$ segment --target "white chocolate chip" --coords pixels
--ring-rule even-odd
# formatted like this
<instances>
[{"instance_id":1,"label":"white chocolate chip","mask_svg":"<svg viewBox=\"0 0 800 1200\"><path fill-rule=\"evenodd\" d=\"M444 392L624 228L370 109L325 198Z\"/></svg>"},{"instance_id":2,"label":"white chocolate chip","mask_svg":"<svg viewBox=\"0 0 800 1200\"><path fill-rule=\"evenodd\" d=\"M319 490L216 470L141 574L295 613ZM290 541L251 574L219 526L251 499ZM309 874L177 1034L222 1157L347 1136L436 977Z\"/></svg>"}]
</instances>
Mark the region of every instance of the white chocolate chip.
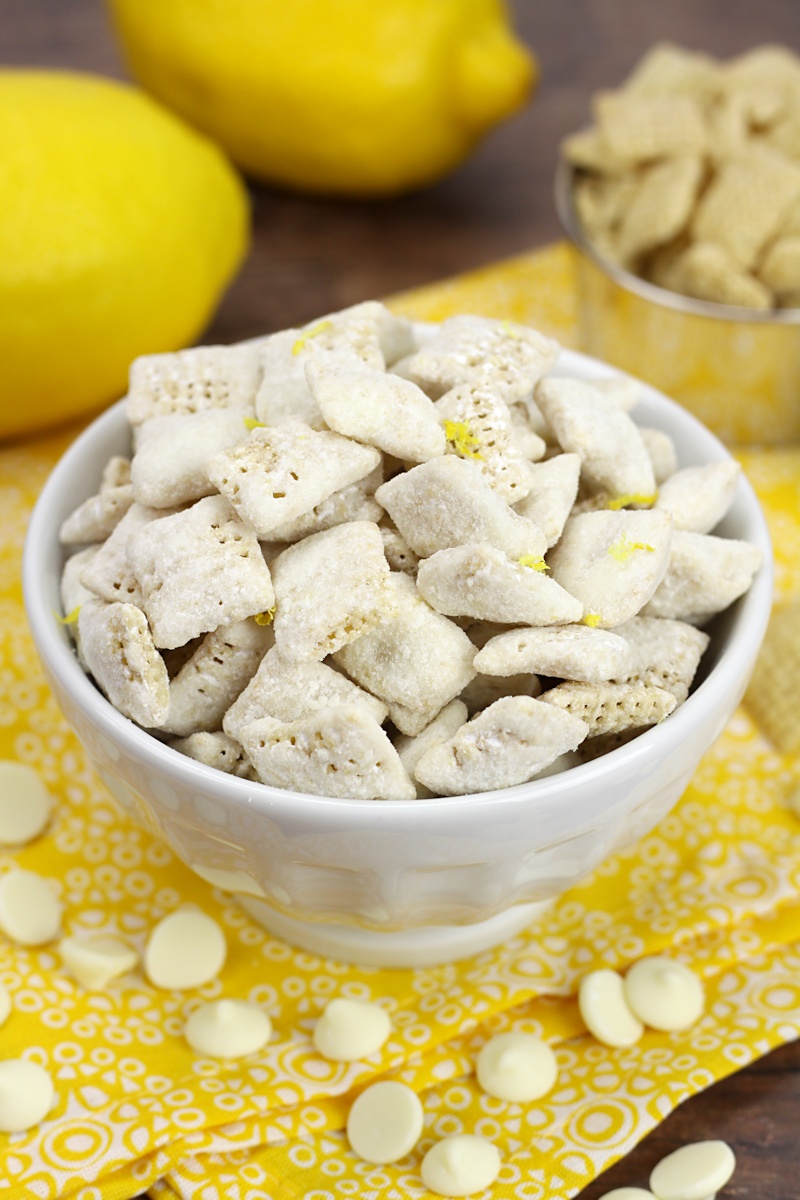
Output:
<instances>
[{"instance_id":1,"label":"white chocolate chip","mask_svg":"<svg viewBox=\"0 0 800 1200\"><path fill-rule=\"evenodd\" d=\"M52 801L39 775L31 768L15 761L0 761L0 846L22 845L39 836L47 826L52 810Z\"/></svg>"},{"instance_id":2,"label":"white chocolate chip","mask_svg":"<svg viewBox=\"0 0 800 1200\"><path fill-rule=\"evenodd\" d=\"M733 1174L736 1163L734 1153L724 1141L710 1140L686 1145L661 1160L650 1175L650 1187L657 1200L711 1200L718 1190L725 1186Z\"/></svg>"},{"instance_id":3,"label":"white chocolate chip","mask_svg":"<svg viewBox=\"0 0 800 1200\"><path fill-rule=\"evenodd\" d=\"M199 987L213 979L222 968L226 955L226 943L224 934L218 923L201 911L191 908L182 908L162 919L151 932L144 954L144 969L149 980L155 986L169 990L186 990Z\"/></svg>"},{"instance_id":4,"label":"white chocolate chip","mask_svg":"<svg viewBox=\"0 0 800 1200\"><path fill-rule=\"evenodd\" d=\"M547 1094L555 1086L558 1070L554 1053L548 1045L535 1035L510 1032L492 1037L482 1048L476 1061L476 1070L478 1082L483 1091L498 1099L520 1103L536 1100Z\"/></svg>"},{"instance_id":5,"label":"white chocolate chip","mask_svg":"<svg viewBox=\"0 0 800 1200\"><path fill-rule=\"evenodd\" d=\"M38 1064L21 1058L0 1061L0 1133L17 1133L25 1131L40 1123L51 1109L55 1096L52 1080L47 1071Z\"/></svg>"},{"instance_id":6,"label":"white chocolate chip","mask_svg":"<svg viewBox=\"0 0 800 1200\"><path fill-rule=\"evenodd\" d=\"M430 1191L445 1197L461 1197L483 1192L495 1182L501 1167L500 1155L495 1145L482 1137L468 1134L450 1136L437 1143L426 1153L421 1165L422 1181Z\"/></svg>"},{"instance_id":7,"label":"white chocolate chip","mask_svg":"<svg viewBox=\"0 0 800 1200\"><path fill-rule=\"evenodd\" d=\"M632 1012L626 999L623 979L617 972L610 969L600 969L589 973L580 980L578 1002L581 1016L589 1031L596 1039L605 1045L613 1047L625 1047L633 1045L640 1040L644 1031L642 1023Z\"/></svg>"},{"instance_id":8,"label":"white chocolate chip","mask_svg":"<svg viewBox=\"0 0 800 1200\"><path fill-rule=\"evenodd\" d=\"M649 1190L636 1187L622 1187L611 1191L603 1195L599 1200L657 1200Z\"/></svg>"},{"instance_id":9,"label":"white chocolate chip","mask_svg":"<svg viewBox=\"0 0 800 1200\"><path fill-rule=\"evenodd\" d=\"M350 1110L347 1122L347 1136L351 1147L357 1156L366 1162L384 1164L397 1161L412 1151L422 1133L423 1113L421 1102L415 1092L406 1085L395 1081L382 1081L372 1085L359 1095Z\"/></svg>"},{"instance_id":10,"label":"white chocolate chip","mask_svg":"<svg viewBox=\"0 0 800 1200\"><path fill-rule=\"evenodd\" d=\"M633 1013L646 1025L662 1031L674 1031L686 1029L698 1020L704 1010L704 990L701 980L692 970L681 963L665 956L650 956L640 960L631 967L624 980L625 999Z\"/></svg>"},{"instance_id":11,"label":"white chocolate chip","mask_svg":"<svg viewBox=\"0 0 800 1200\"><path fill-rule=\"evenodd\" d=\"M62 905L51 889L47 880L31 871L14 868L0 879L0 930L13 941L22 946L39 946L53 940L59 932L62 913Z\"/></svg>"},{"instance_id":12,"label":"white chocolate chip","mask_svg":"<svg viewBox=\"0 0 800 1200\"><path fill-rule=\"evenodd\" d=\"M203 1004L191 1014L186 1024L184 1032L187 1042L196 1053L212 1058L237 1059L257 1052L267 1044L272 1034L272 1024L267 1014L255 1004L238 1000L222 999Z\"/></svg>"},{"instance_id":13,"label":"white chocolate chip","mask_svg":"<svg viewBox=\"0 0 800 1200\"><path fill-rule=\"evenodd\" d=\"M88 938L70 936L62 939L57 949L67 970L80 985L88 990L104 990L111 981L132 970L138 962L138 955L135 949L122 939L114 936L100 936Z\"/></svg>"},{"instance_id":14,"label":"white chocolate chip","mask_svg":"<svg viewBox=\"0 0 800 1200\"><path fill-rule=\"evenodd\" d=\"M387 1013L377 1004L344 998L335 998L328 1003L314 1030L313 1041L316 1050L326 1059L343 1062L362 1059L378 1052L391 1034L391 1022Z\"/></svg>"}]
</instances>

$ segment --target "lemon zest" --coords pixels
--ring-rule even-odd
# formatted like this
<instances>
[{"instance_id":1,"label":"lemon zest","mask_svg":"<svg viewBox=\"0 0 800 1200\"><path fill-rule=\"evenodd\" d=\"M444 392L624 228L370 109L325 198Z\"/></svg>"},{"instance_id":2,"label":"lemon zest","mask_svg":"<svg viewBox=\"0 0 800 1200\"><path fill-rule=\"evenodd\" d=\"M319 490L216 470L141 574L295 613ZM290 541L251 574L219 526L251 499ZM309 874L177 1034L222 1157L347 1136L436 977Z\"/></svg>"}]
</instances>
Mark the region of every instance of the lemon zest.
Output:
<instances>
[{"instance_id":1,"label":"lemon zest","mask_svg":"<svg viewBox=\"0 0 800 1200\"><path fill-rule=\"evenodd\" d=\"M80 611L82 606L78 605L68 614L64 616L60 616L59 614L54 614L58 623L66 626L76 624L78 620Z\"/></svg>"},{"instance_id":2,"label":"lemon zest","mask_svg":"<svg viewBox=\"0 0 800 1200\"><path fill-rule=\"evenodd\" d=\"M453 448L458 455L464 458L475 459L483 461L483 457L476 448L481 444L472 431L468 421L461 422L445 420L444 427L446 440Z\"/></svg>"},{"instance_id":3,"label":"lemon zest","mask_svg":"<svg viewBox=\"0 0 800 1200\"><path fill-rule=\"evenodd\" d=\"M313 339L332 327L332 322L329 320L323 320L302 334L295 342L292 348L292 355L296 356L300 354L304 348L308 340Z\"/></svg>"},{"instance_id":4,"label":"lemon zest","mask_svg":"<svg viewBox=\"0 0 800 1200\"><path fill-rule=\"evenodd\" d=\"M508 319L504 319L501 323L503 330L507 336L515 340L521 340L522 335L511 323Z\"/></svg>"},{"instance_id":5,"label":"lemon zest","mask_svg":"<svg viewBox=\"0 0 800 1200\"><path fill-rule=\"evenodd\" d=\"M531 555L524 555L517 560L520 565L534 570L540 572L548 572L550 569L542 557L537 558Z\"/></svg>"},{"instance_id":6,"label":"lemon zest","mask_svg":"<svg viewBox=\"0 0 800 1200\"><path fill-rule=\"evenodd\" d=\"M620 538L609 547L608 553L620 563L625 563L632 557L635 551L641 550L653 552L655 548L651 545L646 543L631 541L627 534L623 534Z\"/></svg>"},{"instance_id":7,"label":"lemon zest","mask_svg":"<svg viewBox=\"0 0 800 1200\"><path fill-rule=\"evenodd\" d=\"M260 626L267 626L273 623L276 613L276 606L274 606L264 612L259 613L254 615L255 623Z\"/></svg>"},{"instance_id":8,"label":"lemon zest","mask_svg":"<svg viewBox=\"0 0 800 1200\"><path fill-rule=\"evenodd\" d=\"M608 501L607 506L608 510L617 511L631 505L652 506L656 501L658 497L658 491L651 494L625 494L615 497Z\"/></svg>"},{"instance_id":9,"label":"lemon zest","mask_svg":"<svg viewBox=\"0 0 800 1200\"><path fill-rule=\"evenodd\" d=\"M595 628L600 624L601 616L598 612L587 612L582 619L583 624L591 628Z\"/></svg>"},{"instance_id":10,"label":"lemon zest","mask_svg":"<svg viewBox=\"0 0 800 1200\"><path fill-rule=\"evenodd\" d=\"M257 428L266 427L265 423L260 421L255 418L245 417L244 422L245 427L249 430L252 430Z\"/></svg>"}]
</instances>

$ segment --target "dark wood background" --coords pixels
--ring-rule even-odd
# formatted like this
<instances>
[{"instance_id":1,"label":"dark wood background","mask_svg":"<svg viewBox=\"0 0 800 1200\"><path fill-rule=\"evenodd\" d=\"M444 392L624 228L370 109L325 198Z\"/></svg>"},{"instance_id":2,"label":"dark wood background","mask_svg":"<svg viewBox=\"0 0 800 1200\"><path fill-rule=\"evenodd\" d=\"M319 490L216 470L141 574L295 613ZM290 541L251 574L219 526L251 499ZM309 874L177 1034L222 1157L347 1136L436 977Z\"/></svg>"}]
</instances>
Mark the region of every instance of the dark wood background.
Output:
<instances>
[{"instance_id":1,"label":"dark wood background","mask_svg":"<svg viewBox=\"0 0 800 1200\"><path fill-rule=\"evenodd\" d=\"M524 113L495 132L465 166L441 185L395 201L359 204L311 199L253 188L254 246L247 264L225 298L205 340L227 342L296 323L356 301L409 288L524 251L560 235L550 195L559 139L585 122L592 91L617 84L653 42L666 38L725 58L763 42L784 42L800 53L800 0L517 0L512 6L517 30L539 57L542 73L538 95ZM597 1200L608 1188L646 1184L650 1169L660 1157L688 1141L720 1137L734 1146L739 1164L734 1179L724 1190L725 1200L798 1200L800 1196L800 1042L778 1051L683 1105L630 1155L583 1193L582 1200ZM0 0L0 62L8 64L66 67L125 76L100 0Z\"/></svg>"}]
</instances>

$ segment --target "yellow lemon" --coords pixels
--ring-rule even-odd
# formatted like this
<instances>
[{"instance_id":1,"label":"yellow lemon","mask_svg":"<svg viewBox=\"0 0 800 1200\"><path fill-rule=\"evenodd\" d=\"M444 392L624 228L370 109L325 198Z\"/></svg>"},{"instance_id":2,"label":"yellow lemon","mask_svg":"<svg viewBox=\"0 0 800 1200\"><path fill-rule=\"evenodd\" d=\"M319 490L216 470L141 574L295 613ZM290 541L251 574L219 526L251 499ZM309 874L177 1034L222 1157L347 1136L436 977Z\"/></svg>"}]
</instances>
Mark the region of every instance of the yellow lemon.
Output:
<instances>
[{"instance_id":1,"label":"yellow lemon","mask_svg":"<svg viewBox=\"0 0 800 1200\"><path fill-rule=\"evenodd\" d=\"M207 322L225 285L241 261L247 243L249 215L246 193L239 178L216 147L141 92L106 79L69 73L4 69L0 77L0 437L22 433L94 409L124 393L129 363L137 354L174 349L192 341Z\"/></svg>"},{"instance_id":2,"label":"yellow lemon","mask_svg":"<svg viewBox=\"0 0 800 1200\"><path fill-rule=\"evenodd\" d=\"M468 154L486 131L525 103L537 70L531 54L512 36L503 0L265 0L108 0L133 73L145 87L223 145L238 165L260 179L314 192L359 196L392 194L426 184L446 174Z\"/></svg>"}]
</instances>

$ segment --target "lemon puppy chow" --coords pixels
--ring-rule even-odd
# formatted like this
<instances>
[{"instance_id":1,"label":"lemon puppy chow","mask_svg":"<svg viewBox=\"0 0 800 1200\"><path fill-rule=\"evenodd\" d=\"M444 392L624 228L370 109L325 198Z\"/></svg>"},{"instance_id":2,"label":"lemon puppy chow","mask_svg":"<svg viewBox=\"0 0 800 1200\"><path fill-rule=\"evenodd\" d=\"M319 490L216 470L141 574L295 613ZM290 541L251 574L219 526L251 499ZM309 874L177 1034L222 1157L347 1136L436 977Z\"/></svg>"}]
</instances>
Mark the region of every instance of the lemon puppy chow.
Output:
<instances>
[{"instance_id":1,"label":"lemon puppy chow","mask_svg":"<svg viewBox=\"0 0 800 1200\"><path fill-rule=\"evenodd\" d=\"M81 664L120 714L202 765L272 788L360 800L407 801L508 788L607 753L666 718L687 698L711 636L702 626L745 592L761 562L758 548L717 532L736 492L739 469L732 461L681 467L669 436L636 423L637 383L619 376L590 382L565 375L556 342L531 328L474 316L455 317L435 327L415 326L368 302L239 346L209 347L140 359L130 369L131 457L110 460L96 491L64 520L63 617Z\"/></svg>"},{"instance_id":2,"label":"lemon puppy chow","mask_svg":"<svg viewBox=\"0 0 800 1200\"><path fill-rule=\"evenodd\" d=\"M562 153L575 170L574 199L576 213L590 242L600 256L666 289L702 300L763 310L800 306L800 59L787 48L764 45L726 63L664 43L653 48L619 89L595 94L592 104L593 125L565 139Z\"/></svg>"}]
</instances>

